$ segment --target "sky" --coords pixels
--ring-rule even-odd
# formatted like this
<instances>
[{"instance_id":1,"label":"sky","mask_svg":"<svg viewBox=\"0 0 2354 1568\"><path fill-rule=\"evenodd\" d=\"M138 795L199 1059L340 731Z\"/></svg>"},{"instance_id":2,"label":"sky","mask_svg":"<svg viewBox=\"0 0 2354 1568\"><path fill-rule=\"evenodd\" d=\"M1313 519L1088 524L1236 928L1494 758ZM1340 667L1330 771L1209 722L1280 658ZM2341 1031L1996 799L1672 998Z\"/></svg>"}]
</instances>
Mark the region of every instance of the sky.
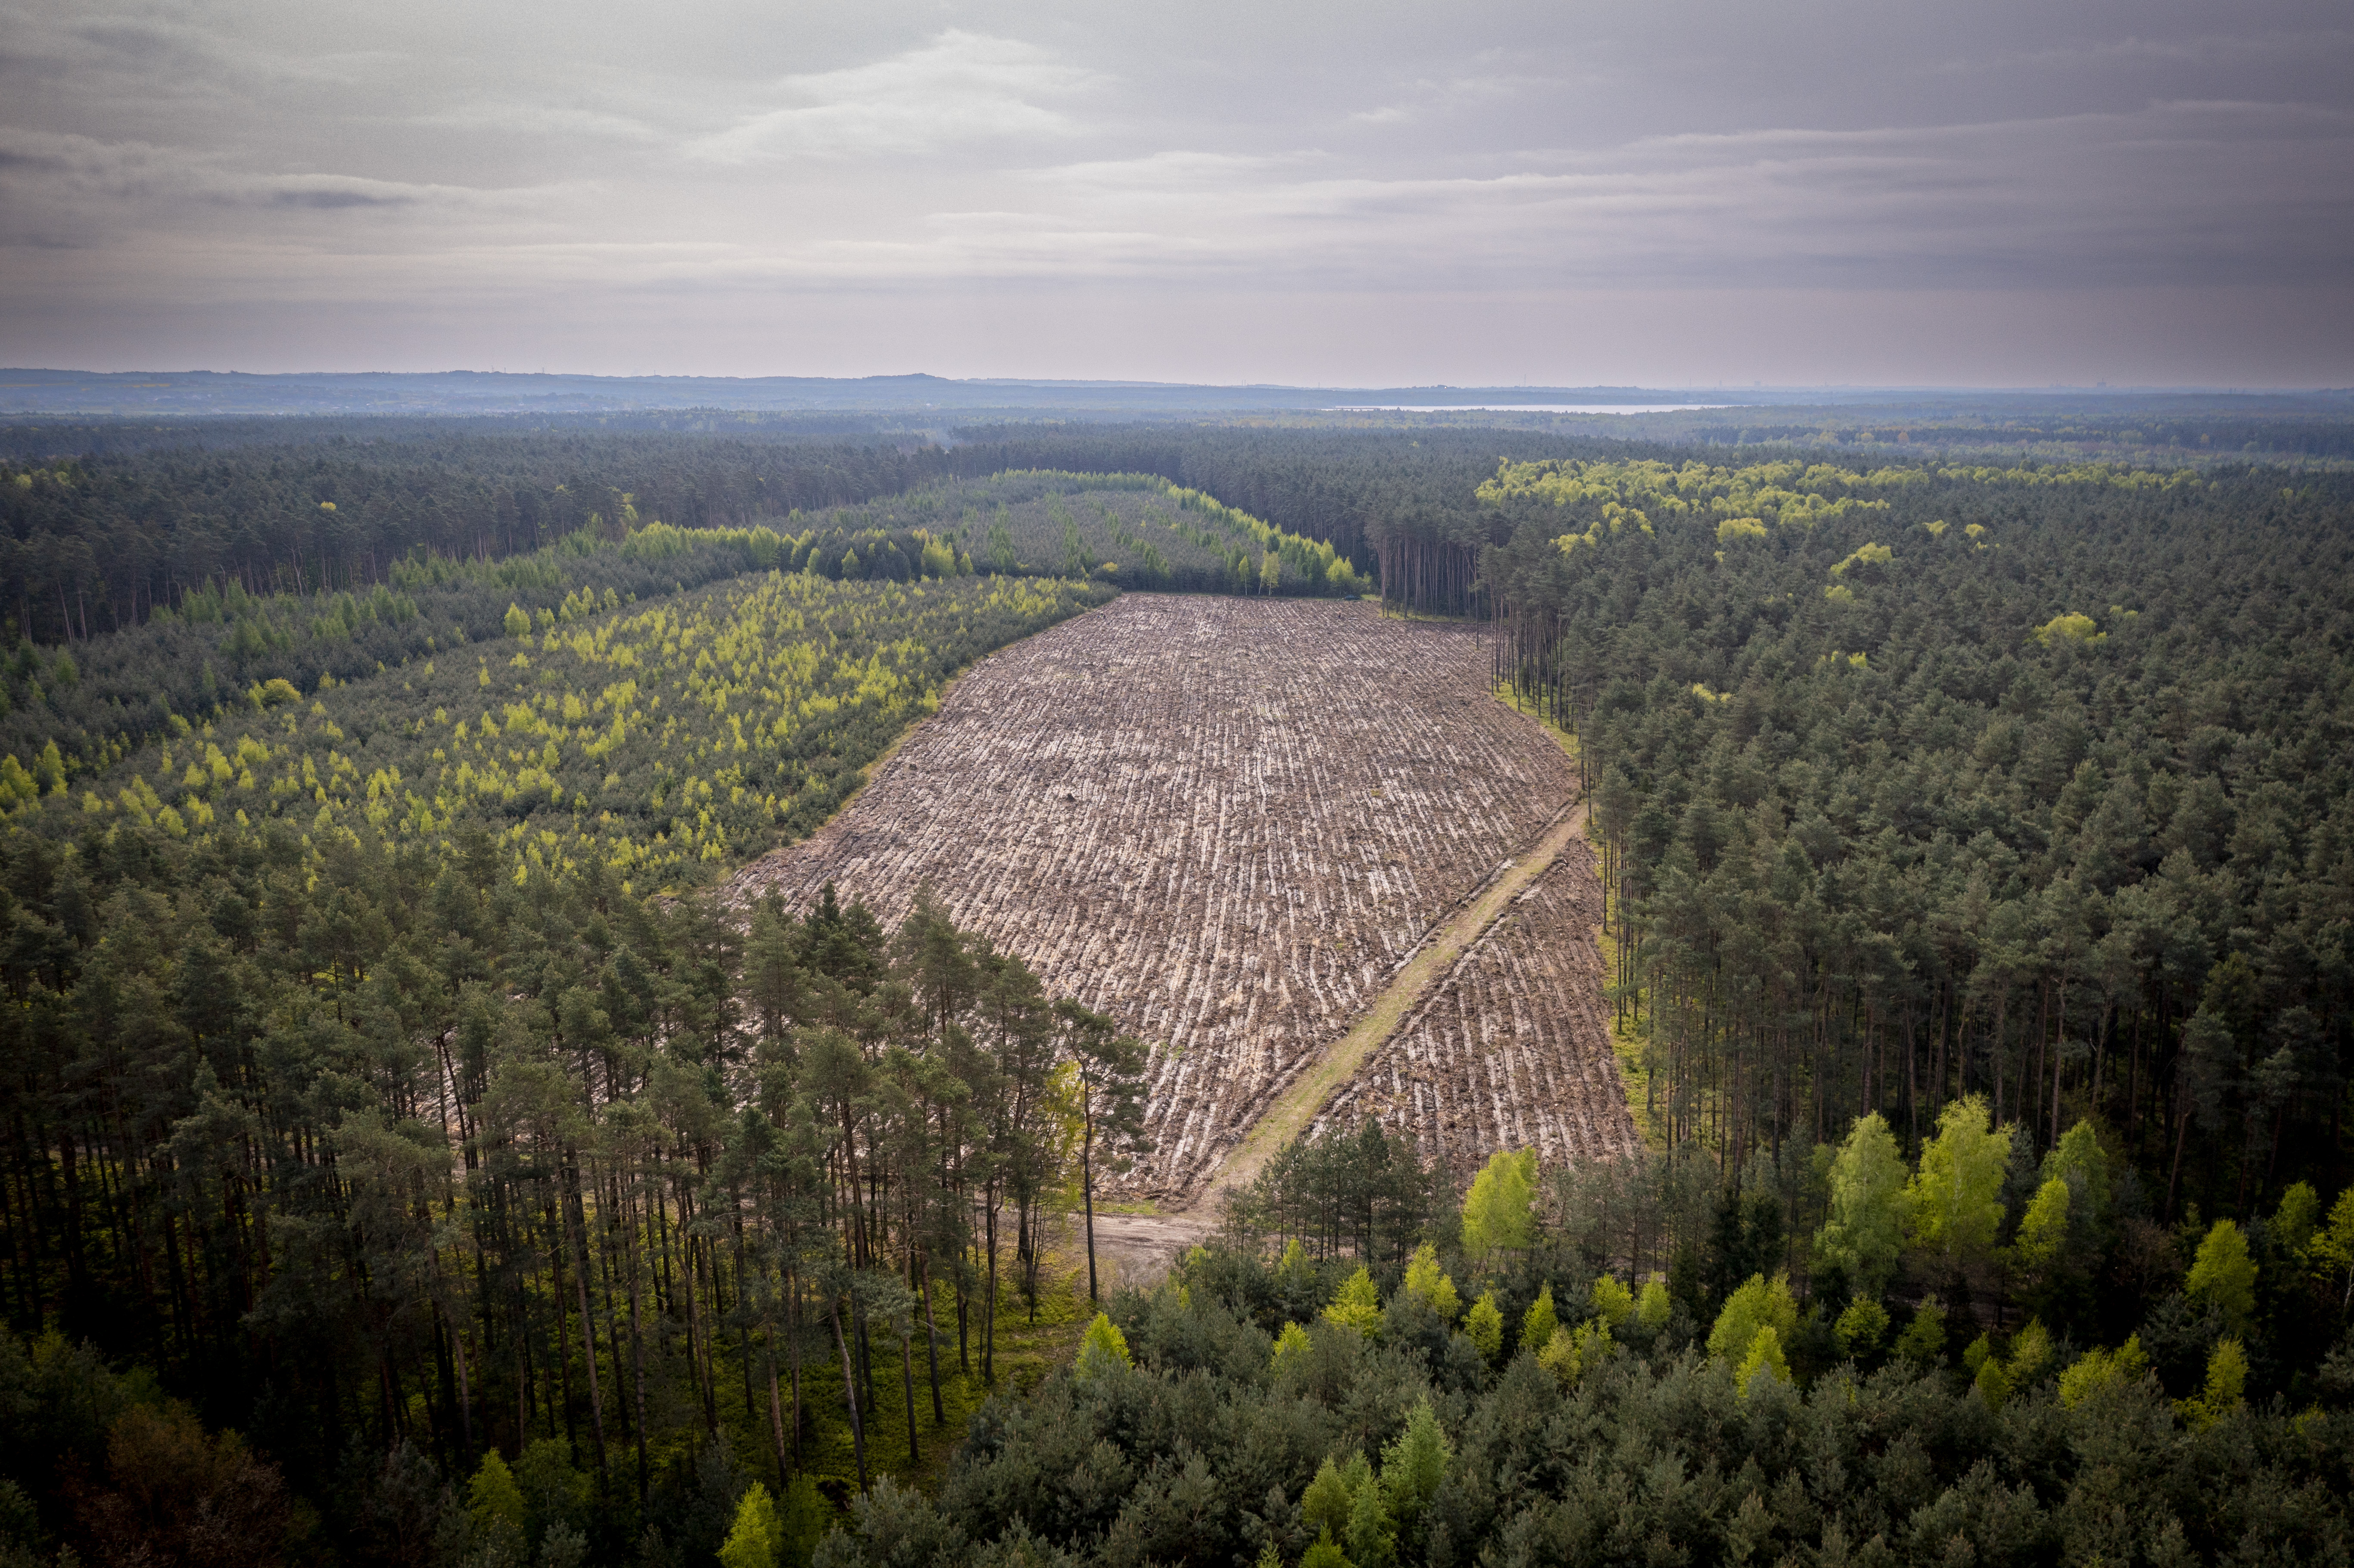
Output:
<instances>
[{"instance_id":1,"label":"sky","mask_svg":"<svg viewBox=\"0 0 2354 1568\"><path fill-rule=\"evenodd\" d=\"M1036 376L1309 385L1813 385L2354 386L2354 21L2344 2L1671 0L1388 6L1300 0L1104 5L546 0L0 0L0 365L122 370L542 370L606 374Z\"/></svg>"}]
</instances>

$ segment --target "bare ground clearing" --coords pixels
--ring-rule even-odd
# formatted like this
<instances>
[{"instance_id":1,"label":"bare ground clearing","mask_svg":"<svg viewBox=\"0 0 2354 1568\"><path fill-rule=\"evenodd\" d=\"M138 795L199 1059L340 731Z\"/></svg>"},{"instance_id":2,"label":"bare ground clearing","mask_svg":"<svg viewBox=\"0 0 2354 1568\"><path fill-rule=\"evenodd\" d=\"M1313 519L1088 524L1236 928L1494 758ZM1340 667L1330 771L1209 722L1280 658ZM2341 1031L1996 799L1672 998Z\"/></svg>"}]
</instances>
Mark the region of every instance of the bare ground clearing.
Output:
<instances>
[{"instance_id":1,"label":"bare ground clearing","mask_svg":"<svg viewBox=\"0 0 2354 1568\"><path fill-rule=\"evenodd\" d=\"M1349 1032L1281 1093L1214 1173L1203 1196L1214 1202L1221 1193L1249 1185L1272 1157L1295 1138L1321 1129L1335 1102L1364 1078L1373 1062L1385 1056L1402 1026L1410 1029L1427 1011L1427 994L1437 983L1453 988L1466 965L1527 887L1549 873L1564 850L1574 853L1586 818L1583 804L1564 811L1526 854L1504 864L1474 895L1448 916ZM1520 1147L1524 1140L1506 1137L1490 1148ZM1443 1148L1422 1138L1423 1128L1413 1128L1426 1152ZM1393 1116L1384 1122L1394 1130L1400 1124Z\"/></svg>"},{"instance_id":2,"label":"bare ground clearing","mask_svg":"<svg viewBox=\"0 0 2354 1568\"><path fill-rule=\"evenodd\" d=\"M1130 595L1002 651L976 665L841 815L818 835L748 865L727 889L739 905L771 890L805 909L828 880L893 923L928 883L959 924L981 931L1035 968L1049 989L1110 1012L1153 1046L1150 1120L1157 1150L1126 1185L1139 1194L1190 1195L1279 1093L1373 1003L1444 916L1534 839L1575 792L1573 766L1537 726L1490 699L1488 644L1469 628L1384 619L1363 603Z\"/></svg>"},{"instance_id":3,"label":"bare ground clearing","mask_svg":"<svg viewBox=\"0 0 2354 1568\"><path fill-rule=\"evenodd\" d=\"M1596 943L1604 898L1591 856L1581 840L1540 874L1397 1031L1323 1104L1315 1127L1335 1118L1351 1124L1370 1114L1393 1130L1410 1131L1425 1152L1442 1158L1463 1181L1497 1148L1533 1148L1547 1167L1632 1156L1638 1143L1611 1045L1603 992L1603 959Z\"/></svg>"}]
</instances>

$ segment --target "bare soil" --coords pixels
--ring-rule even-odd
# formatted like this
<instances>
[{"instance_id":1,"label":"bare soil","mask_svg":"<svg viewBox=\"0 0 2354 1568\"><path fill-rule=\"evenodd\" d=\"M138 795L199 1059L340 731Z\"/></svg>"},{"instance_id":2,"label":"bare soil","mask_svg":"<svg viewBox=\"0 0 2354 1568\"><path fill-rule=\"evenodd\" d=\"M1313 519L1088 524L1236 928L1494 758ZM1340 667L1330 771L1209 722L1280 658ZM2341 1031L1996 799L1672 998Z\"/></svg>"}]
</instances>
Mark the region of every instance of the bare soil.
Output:
<instances>
[{"instance_id":1,"label":"bare soil","mask_svg":"<svg viewBox=\"0 0 2354 1568\"><path fill-rule=\"evenodd\" d=\"M740 904L772 889L804 909L827 880L894 923L928 883L958 923L981 931L1034 967L1048 988L1108 1012L1153 1047L1149 1123L1157 1148L1125 1184L1130 1195L1191 1197L1278 1095L1371 1009L1441 920L1540 835L1575 793L1573 765L1536 725L1490 699L1489 645L1472 628L1385 619L1363 603L1134 594L992 655L970 672L824 831L746 867L727 891ZM1543 1075L1516 1068L1510 1083L1543 1084Z\"/></svg>"},{"instance_id":2,"label":"bare soil","mask_svg":"<svg viewBox=\"0 0 2354 1568\"><path fill-rule=\"evenodd\" d=\"M1497 1149L1533 1148L1547 1167L1632 1156L1638 1144L1609 1039L1602 957L1596 944L1604 898L1590 853L1582 841L1570 844L1511 904L1397 1031L1324 1104L1313 1126L1377 1118L1390 1129L1412 1132L1426 1155L1437 1155L1464 1181Z\"/></svg>"}]
</instances>

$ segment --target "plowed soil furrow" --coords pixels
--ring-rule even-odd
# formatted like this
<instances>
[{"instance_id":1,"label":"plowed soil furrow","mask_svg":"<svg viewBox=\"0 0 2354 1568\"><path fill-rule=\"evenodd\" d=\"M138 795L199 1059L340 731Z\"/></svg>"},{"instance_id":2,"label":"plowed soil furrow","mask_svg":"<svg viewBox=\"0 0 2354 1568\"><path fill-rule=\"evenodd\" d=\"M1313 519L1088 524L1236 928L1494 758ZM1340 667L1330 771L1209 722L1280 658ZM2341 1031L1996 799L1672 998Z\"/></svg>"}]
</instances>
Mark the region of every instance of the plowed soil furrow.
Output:
<instances>
[{"instance_id":1,"label":"plowed soil furrow","mask_svg":"<svg viewBox=\"0 0 2354 1568\"><path fill-rule=\"evenodd\" d=\"M1000 652L972 669L844 812L813 839L756 861L729 887L738 903L772 890L804 909L829 879L893 923L928 883L959 924L978 929L1034 967L1048 988L1112 1013L1151 1045L1150 1124L1157 1149L1129 1181L1138 1193L1187 1195L1273 1097L1370 1004L1437 921L1540 832L1575 790L1572 766L1541 730L1490 699L1488 645L1469 629L1384 619L1362 603L1132 595Z\"/></svg>"},{"instance_id":2,"label":"plowed soil furrow","mask_svg":"<svg viewBox=\"0 0 2354 1568\"><path fill-rule=\"evenodd\" d=\"M1498 1148L1532 1148L1549 1167L1633 1154L1638 1141L1611 1048L1603 1000L1603 964L1596 941L1603 898L1590 854L1575 843L1532 883L1400 1028L1327 1103L1315 1126L1377 1117L1388 1128L1412 1132L1425 1152L1443 1159L1465 1180Z\"/></svg>"}]
</instances>

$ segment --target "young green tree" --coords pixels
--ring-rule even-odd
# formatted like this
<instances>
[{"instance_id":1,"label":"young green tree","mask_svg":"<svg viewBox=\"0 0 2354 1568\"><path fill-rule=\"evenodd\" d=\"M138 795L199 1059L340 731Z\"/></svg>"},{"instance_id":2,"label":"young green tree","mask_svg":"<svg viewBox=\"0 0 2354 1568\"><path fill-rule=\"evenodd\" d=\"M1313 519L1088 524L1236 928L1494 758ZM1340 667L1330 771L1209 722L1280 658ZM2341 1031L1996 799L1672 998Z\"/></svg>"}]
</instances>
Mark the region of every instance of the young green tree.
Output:
<instances>
[{"instance_id":1,"label":"young green tree","mask_svg":"<svg viewBox=\"0 0 2354 1568\"><path fill-rule=\"evenodd\" d=\"M2058 1383L2058 1396L2062 1407L2071 1409L2089 1399L2137 1384L2147 1372L2147 1363L2137 1335L2132 1335L2115 1352L2094 1346L2062 1372Z\"/></svg>"},{"instance_id":2,"label":"young green tree","mask_svg":"<svg viewBox=\"0 0 2354 1568\"><path fill-rule=\"evenodd\" d=\"M1426 1397L1417 1401L1410 1413L1404 1431L1383 1452L1380 1478L1389 1511L1401 1535L1414 1539L1425 1510L1436 1497L1453 1457L1453 1449Z\"/></svg>"},{"instance_id":3,"label":"young green tree","mask_svg":"<svg viewBox=\"0 0 2354 1568\"><path fill-rule=\"evenodd\" d=\"M2200 1244L2184 1283L2184 1295L2193 1303L2216 1309L2233 1330L2243 1330L2254 1312L2257 1267L2249 1252L2245 1233L2232 1220L2216 1221Z\"/></svg>"},{"instance_id":4,"label":"young green tree","mask_svg":"<svg viewBox=\"0 0 2354 1568\"><path fill-rule=\"evenodd\" d=\"M1126 1370L1133 1363L1124 1334L1104 1313L1098 1311L1090 1322L1084 1336L1077 1363L1081 1372L1088 1373L1113 1369Z\"/></svg>"},{"instance_id":5,"label":"young green tree","mask_svg":"<svg viewBox=\"0 0 2354 1568\"><path fill-rule=\"evenodd\" d=\"M1843 1352L1852 1357L1866 1356L1877 1348L1886 1333L1890 1321L1888 1313L1877 1299L1866 1297L1857 1297L1842 1310L1834 1326L1834 1332Z\"/></svg>"},{"instance_id":6,"label":"young green tree","mask_svg":"<svg viewBox=\"0 0 2354 1568\"><path fill-rule=\"evenodd\" d=\"M1778 1344L1795 1334L1798 1319L1797 1304L1785 1276L1777 1275L1770 1282L1757 1274L1729 1295L1706 1340L1710 1354L1720 1361L1737 1361L1746 1353L1761 1328L1774 1328Z\"/></svg>"},{"instance_id":7,"label":"young green tree","mask_svg":"<svg viewBox=\"0 0 2354 1568\"><path fill-rule=\"evenodd\" d=\"M476 1541L481 1543L506 1542L505 1551L520 1554L525 1542L529 1510L524 1496L504 1457L494 1448L486 1454L468 1486L467 1512Z\"/></svg>"},{"instance_id":8,"label":"young green tree","mask_svg":"<svg viewBox=\"0 0 2354 1568\"><path fill-rule=\"evenodd\" d=\"M722 1568L780 1568L782 1530L772 1498L764 1485L755 1480L739 1499L728 1533L717 1554Z\"/></svg>"},{"instance_id":9,"label":"young green tree","mask_svg":"<svg viewBox=\"0 0 2354 1568\"><path fill-rule=\"evenodd\" d=\"M1542 1286L1536 1298L1523 1316L1520 1343L1524 1350L1540 1351L1553 1336L1558 1327L1558 1317L1549 1281Z\"/></svg>"},{"instance_id":10,"label":"young green tree","mask_svg":"<svg viewBox=\"0 0 2354 1568\"><path fill-rule=\"evenodd\" d=\"M1763 1373L1787 1385L1792 1381L1781 1341L1782 1337L1769 1322L1758 1327L1735 1371L1734 1385L1741 1397L1747 1398L1754 1380Z\"/></svg>"},{"instance_id":11,"label":"young green tree","mask_svg":"<svg viewBox=\"0 0 2354 1568\"><path fill-rule=\"evenodd\" d=\"M2004 1215L2001 1191L2010 1149L2011 1132L1990 1128L1986 1102L1975 1095L1948 1106L1940 1117L1937 1133L1924 1148L1919 1170L1905 1189L1914 1245L1941 1258L1950 1271L1984 1255L1992 1248Z\"/></svg>"},{"instance_id":12,"label":"young green tree","mask_svg":"<svg viewBox=\"0 0 2354 1568\"><path fill-rule=\"evenodd\" d=\"M1592 1289L1592 1299L1596 1313L1614 1331L1622 1329L1636 1307L1634 1296L1615 1276L1606 1273L1596 1277Z\"/></svg>"},{"instance_id":13,"label":"young green tree","mask_svg":"<svg viewBox=\"0 0 2354 1568\"><path fill-rule=\"evenodd\" d=\"M1856 1119L1830 1168L1829 1219L1816 1237L1817 1254L1824 1264L1840 1269L1856 1296L1877 1296L1885 1287L1902 1254L1904 1234L1907 1172L1895 1139L1883 1118L1876 1112Z\"/></svg>"},{"instance_id":14,"label":"young green tree","mask_svg":"<svg viewBox=\"0 0 2354 1568\"><path fill-rule=\"evenodd\" d=\"M2314 1232L2305 1249L2308 1266L2318 1278L2339 1286L2341 1314L2354 1302L2354 1186L2343 1191L2331 1207L2327 1222Z\"/></svg>"},{"instance_id":15,"label":"young green tree","mask_svg":"<svg viewBox=\"0 0 2354 1568\"><path fill-rule=\"evenodd\" d=\"M1396 1562L1396 1524L1391 1515L1385 1488L1368 1474L1353 1486L1345 1539L1351 1562L1358 1568L1392 1568Z\"/></svg>"},{"instance_id":16,"label":"young green tree","mask_svg":"<svg viewBox=\"0 0 2354 1568\"><path fill-rule=\"evenodd\" d=\"M1465 1316L1464 1331L1484 1359L1492 1362L1501 1351L1503 1335L1503 1319L1493 1290L1490 1289L1482 1294Z\"/></svg>"},{"instance_id":17,"label":"young green tree","mask_svg":"<svg viewBox=\"0 0 2354 1568\"><path fill-rule=\"evenodd\" d=\"M1459 1297L1451 1279L1440 1270L1434 1244L1425 1242L1416 1248L1408 1264L1404 1281L1405 1292L1425 1303L1446 1323L1452 1324L1460 1309Z\"/></svg>"},{"instance_id":18,"label":"young green tree","mask_svg":"<svg viewBox=\"0 0 2354 1568\"><path fill-rule=\"evenodd\" d=\"M2248 1366L2243 1346L2236 1337L2221 1339L2210 1354L2204 1383L2199 1395L2177 1404L2178 1412L2193 1430L2204 1430L2243 1405Z\"/></svg>"},{"instance_id":19,"label":"young green tree","mask_svg":"<svg viewBox=\"0 0 2354 1568\"><path fill-rule=\"evenodd\" d=\"M1532 1234L1537 1158L1532 1149L1515 1151L1499 1150L1475 1177L1462 1207L1463 1249L1478 1266L1484 1266L1492 1255L1503 1250L1526 1248Z\"/></svg>"},{"instance_id":20,"label":"young green tree","mask_svg":"<svg viewBox=\"0 0 2354 1568\"><path fill-rule=\"evenodd\" d=\"M1371 1339L1378 1330L1381 1319L1379 1292L1368 1268L1361 1265L1342 1284L1331 1304L1322 1312L1326 1320Z\"/></svg>"},{"instance_id":21,"label":"young green tree","mask_svg":"<svg viewBox=\"0 0 2354 1568\"><path fill-rule=\"evenodd\" d=\"M1894 1347L1896 1353L1906 1360L1929 1366L1942 1366L1945 1362L1948 1333L1946 1312L1935 1294L1923 1299Z\"/></svg>"},{"instance_id":22,"label":"young green tree","mask_svg":"<svg viewBox=\"0 0 2354 1568\"><path fill-rule=\"evenodd\" d=\"M2013 1253L2020 1266L2032 1276L2040 1276L2053 1265L2068 1240L2072 1189L2067 1181L2056 1178L2045 1181L2027 1205L2013 1245Z\"/></svg>"}]
</instances>

